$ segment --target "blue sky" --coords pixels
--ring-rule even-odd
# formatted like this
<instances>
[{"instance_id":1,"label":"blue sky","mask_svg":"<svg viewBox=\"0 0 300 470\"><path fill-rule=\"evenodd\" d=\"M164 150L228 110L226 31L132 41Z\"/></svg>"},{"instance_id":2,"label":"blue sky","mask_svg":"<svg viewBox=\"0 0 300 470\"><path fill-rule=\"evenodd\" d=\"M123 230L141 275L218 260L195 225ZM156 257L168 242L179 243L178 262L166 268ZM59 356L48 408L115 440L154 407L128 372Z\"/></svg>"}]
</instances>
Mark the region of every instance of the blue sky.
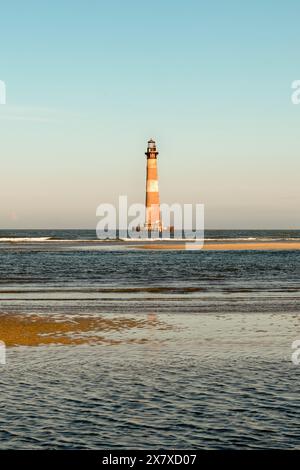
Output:
<instances>
[{"instance_id":1,"label":"blue sky","mask_svg":"<svg viewBox=\"0 0 300 470\"><path fill-rule=\"evenodd\" d=\"M91 227L96 226L95 209L102 202L115 202L120 194L127 194L132 202L143 202L145 187L145 149L148 138L155 138L160 151L159 166L161 201L205 203L206 227L215 228L299 228L300 191L299 186L299 152L300 106L291 105L291 81L300 79L299 38L300 3L296 1L276 2L269 0L247 2L229 1L164 0L144 1L55 1L50 2L32 1L14 1L1 5L0 56L0 77L7 85L7 105L0 105L0 153L1 157L0 228Z\"/></svg>"}]
</instances>

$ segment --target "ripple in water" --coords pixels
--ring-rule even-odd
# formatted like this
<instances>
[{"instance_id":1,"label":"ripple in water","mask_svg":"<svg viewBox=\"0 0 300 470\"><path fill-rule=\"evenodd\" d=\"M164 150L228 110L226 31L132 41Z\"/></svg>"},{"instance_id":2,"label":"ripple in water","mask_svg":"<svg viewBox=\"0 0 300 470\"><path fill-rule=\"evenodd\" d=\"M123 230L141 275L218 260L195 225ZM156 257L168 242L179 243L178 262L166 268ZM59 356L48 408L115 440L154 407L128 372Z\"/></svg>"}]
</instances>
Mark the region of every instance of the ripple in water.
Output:
<instances>
[{"instance_id":1,"label":"ripple in water","mask_svg":"<svg viewBox=\"0 0 300 470\"><path fill-rule=\"evenodd\" d=\"M9 349L7 366L0 369L0 449L53 448L57 449L146 448L195 448L199 449L244 448L299 448L299 368L290 362L291 344L299 327L298 315L223 315L218 316L204 315L161 315L158 323L145 317L144 328L115 334L126 339L114 345L99 345L23 347ZM128 343L127 339L130 334L146 341Z\"/></svg>"}]
</instances>

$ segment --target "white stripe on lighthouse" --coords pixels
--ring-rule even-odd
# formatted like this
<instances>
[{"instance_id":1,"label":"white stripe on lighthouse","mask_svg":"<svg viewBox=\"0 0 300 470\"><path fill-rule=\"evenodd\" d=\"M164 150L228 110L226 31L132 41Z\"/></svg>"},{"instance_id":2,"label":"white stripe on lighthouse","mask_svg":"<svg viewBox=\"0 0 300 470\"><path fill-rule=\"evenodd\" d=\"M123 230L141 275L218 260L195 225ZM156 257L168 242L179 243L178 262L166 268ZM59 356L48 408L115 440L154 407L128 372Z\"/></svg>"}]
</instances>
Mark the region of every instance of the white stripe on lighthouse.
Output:
<instances>
[{"instance_id":1,"label":"white stripe on lighthouse","mask_svg":"<svg viewBox=\"0 0 300 470\"><path fill-rule=\"evenodd\" d=\"M158 181L156 180L147 180L147 192L158 192Z\"/></svg>"}]
</instances>

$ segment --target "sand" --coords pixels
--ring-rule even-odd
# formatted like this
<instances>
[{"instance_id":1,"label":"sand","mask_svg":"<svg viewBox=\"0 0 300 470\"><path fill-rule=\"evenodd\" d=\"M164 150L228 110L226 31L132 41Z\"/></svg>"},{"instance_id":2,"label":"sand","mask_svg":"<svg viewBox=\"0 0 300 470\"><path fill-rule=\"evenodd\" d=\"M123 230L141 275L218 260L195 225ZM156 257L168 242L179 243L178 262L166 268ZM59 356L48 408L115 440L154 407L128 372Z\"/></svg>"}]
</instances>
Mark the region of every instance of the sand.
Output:
<instances>
[{"instance_id":1,"label":"sand","mask_svg":"<svg viewBox=\"0 0 300 470\"><path fill-rule=\"evenodd\" d=\"M260 243L252 242L239 242L205 243L202 249L205 250L223 251L230 250L285 250L300 250L300 241L298 242L258 242ZM193 249L193 244L196 250L198 245L191 243L186 244L183 242L175 244L169 243L154 244L152 243L141 245L136 247L141 249L158 250L178 250Z\"/></svg>"},{"instance_id":2,"label":"sand","mask_svg":"<svg viewBox=\"0 0 300 470\"><path fill-rule=\"evenodd\" d=\"M117 344L127 342L140 342L143 340L133 339L125 335L125 340L121 340L117 338L112 338L112 333L116 333L120 332L127 333L131 330L145 327L145 320L126 317L116 317L112 318L102 317L92 317L90 318L81 316L66 318L58 315L44 316L40 315L0 314L0 340L4 342L7 347L12 346L37 346L53 344L60 345L91 344ZM146 321L156 327L160 322L154 318L148 317Z\"/></svg>"}]
</instances>

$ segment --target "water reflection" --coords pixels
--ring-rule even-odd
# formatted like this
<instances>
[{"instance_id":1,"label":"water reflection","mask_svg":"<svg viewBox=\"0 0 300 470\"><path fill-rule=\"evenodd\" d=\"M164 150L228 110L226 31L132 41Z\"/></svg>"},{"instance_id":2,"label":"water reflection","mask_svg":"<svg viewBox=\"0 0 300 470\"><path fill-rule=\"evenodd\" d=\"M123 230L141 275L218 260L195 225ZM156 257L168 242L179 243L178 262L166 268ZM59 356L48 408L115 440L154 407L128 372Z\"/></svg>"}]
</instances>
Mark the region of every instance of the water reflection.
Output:
<instances>
[{"instance_id":1,"label":"water reflection","mask_svg":"<svg viewBox=\"0 0 300 470\"><path fill-rule=\"evenodd\" d=\"M15 347L7 349L7 365L0 370L0 401L5 404L0 414L0 448L58 448L158 448L299 448L300 402L297 392L299 369L291 363L291 346L299 327L299 318L294 315L219 315L148 315L114 317L101 315L93 326L93 336L99 333L106 341L81 344L47 345L36 347ZM91 325L73 317L73 326ZM56 328L65 328L65 319L61 318L56 323ZM23 335L29 333L22 322ZM39 318L33 318L40 328Z\"/></svg>"},{"instance_id":2,"label":"water reflection","mask_svg":"<svg viewBox=\"0 0 300 470\"><path fill-rule=\"evenodd\" d=\"M153 333L149 334L149 327L154 333L156 329L169 329L172 327L160 319L155 314L135 316L129 315L120 316L114 315L76 315L54 314L50 315L26 314L10 314L0 313L0 339L5 342L7 346L33 346L55 344L75 345L78 344L118 344L124 342L144 342L153 340Z\"/></svg>"}]
</instances>

